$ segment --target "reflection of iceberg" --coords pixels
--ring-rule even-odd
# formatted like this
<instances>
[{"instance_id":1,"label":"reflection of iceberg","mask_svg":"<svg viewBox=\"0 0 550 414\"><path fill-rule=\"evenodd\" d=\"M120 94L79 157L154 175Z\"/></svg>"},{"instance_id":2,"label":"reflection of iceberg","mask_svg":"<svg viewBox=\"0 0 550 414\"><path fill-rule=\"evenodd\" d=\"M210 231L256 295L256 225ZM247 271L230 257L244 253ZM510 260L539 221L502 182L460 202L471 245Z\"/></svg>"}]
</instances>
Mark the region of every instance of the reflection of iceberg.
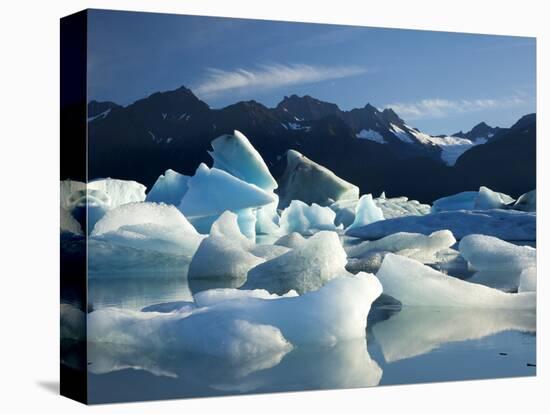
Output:
<instances>
[{"instance_id":1,"label":"reflection of iceberg","mask_svg":"<svg viewBox=\"0 0 550 414\"><path fill-rule=\"evenodd\" d=\"M395 314L388 319L372 325L372 332L376 340L380 344L385 360L389 363L427 353L445 343L478 339L504 331L511 330L526 332L536 332L536 312L525 310L497 310L485 309L481 312L477 309L460 309L444 307L438 308L404 306L401 311Z\"/></svg>"}]
</instances>

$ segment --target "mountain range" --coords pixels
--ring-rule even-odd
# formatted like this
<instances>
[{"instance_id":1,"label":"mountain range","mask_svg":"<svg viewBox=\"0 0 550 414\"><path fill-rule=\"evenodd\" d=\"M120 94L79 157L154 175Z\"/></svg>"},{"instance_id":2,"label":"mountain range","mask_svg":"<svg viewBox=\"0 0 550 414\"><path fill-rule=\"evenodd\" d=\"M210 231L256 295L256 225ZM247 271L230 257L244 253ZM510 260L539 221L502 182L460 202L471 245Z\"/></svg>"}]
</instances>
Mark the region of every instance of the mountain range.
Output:
<instances>
[{"instance_id":1,"label":"mountain range","mask_svg":"<svg viewBox=\"0 0 550 414\"><path fill-rule=\"evenodd\" d=\"M333 170L336 174L360 187L362 192L378 193L385 190L388 195L406 195L424 202L459 191L477 189L481 184L515 196L535 188L535 152L536 118L534 114L526 115L510 128L491 127L483 122L466 132L461 131L449 136L432 136L410 126L391 109L380 110L370 104L348 111L341 110L336 104L322 101L309 96L288 95L272 109L254 101L242 101L221 109L212 109L188 88L182 87L172 91L158 92L127 106L121 106L113 102L88 102L88 130L89 178L110 177L133 179L151 187L159 175L169 168L191 176L200 162L211 163L207 151L212 139L236 129L244 133L260 153L277 179L285 169L285 154L288 149L294 149Z\"/></svg>"}]
</instances>

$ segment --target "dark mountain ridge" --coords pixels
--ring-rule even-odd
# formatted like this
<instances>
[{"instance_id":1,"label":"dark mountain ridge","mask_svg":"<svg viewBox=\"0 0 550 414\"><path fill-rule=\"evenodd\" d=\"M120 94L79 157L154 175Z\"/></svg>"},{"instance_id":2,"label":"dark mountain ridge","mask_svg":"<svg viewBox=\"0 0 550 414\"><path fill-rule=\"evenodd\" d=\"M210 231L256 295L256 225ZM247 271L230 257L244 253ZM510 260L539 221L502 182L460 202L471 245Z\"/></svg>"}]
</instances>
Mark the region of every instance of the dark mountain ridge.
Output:
<instances>
[{"instance_id":1,"label":"dark mountain ridge","mask_svg":"<svg viewBox=\"0 0 550 414\"><path fill-rule=\"evenodd\" d=\"M487 155L486 144L472 148L460 157L455 167L447 167L440 159L441 148L430 142L418 138L418 130L409 126L391 109L380 110L369 104L362 108L343 111L335 104L324 102L306 95L285 97L275 108L269 108L255 101L244 101L219 109L213 109L194 95L190 89L182 87L172 91L155 93L123 108L113 103L90 102L88 107L89 161L89 178L95 178L108 176L142 182L150 188L160 174L169 168L191 176L201 161L212 165L207 153L212 139L236 129L244 133L262 156L277 179L285 168L285 151L295 149L330 169L343 178L358 185L362 192L378 193L385 190L388 195L406 195L424 202L459 191L474 189L495 182L495 190L518 194L532 189L532 180L521 184L515 177L525 178L532 173L532 168L516 166L524 172L512 174L506 163L493 164L503 178L499 179L483 165ZM494 146L498 159L520 158L534 165L534 154L507 154L513 148L517 153L520 143ZM517 130L500 128L495 138L507 131L514 143L526 135ZM536 120L533 116L524 121L532 130L536 130ZM464 157L473 150L478 155Z\"/></svg>"}]
</instances>

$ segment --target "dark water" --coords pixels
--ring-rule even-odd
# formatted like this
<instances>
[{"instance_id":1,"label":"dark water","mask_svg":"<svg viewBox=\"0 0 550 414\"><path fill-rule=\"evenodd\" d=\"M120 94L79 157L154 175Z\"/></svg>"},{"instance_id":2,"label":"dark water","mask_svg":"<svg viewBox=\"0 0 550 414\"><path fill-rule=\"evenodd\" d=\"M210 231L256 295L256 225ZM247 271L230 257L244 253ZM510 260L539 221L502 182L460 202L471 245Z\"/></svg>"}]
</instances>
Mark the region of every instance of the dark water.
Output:
<instances>
[{"instance_id":1,"label":"dark water","mask_svg":"<svg viewBox=\"0 0 550 414\"><path fill-rule=\"evenodd\" d=\"M371 310L365 338L339 343L334 347L298 346L281 359L252 360L245 363L171 349L142 349L114 344L88 344L88 359L90 402L94 403L290 391L363 387L383 385L526 376L536 375L536 343L536 326L535 313L526 311L482 310L399 307L379 304ZM88 296L95 310L109 305L137 310L156 303L191 300L195 287L188 285L186 278L181 275L161 275L127 278L102 276L90 278ZM214 286L199 286L198 290Z\"/></svg>"}]
</instances>

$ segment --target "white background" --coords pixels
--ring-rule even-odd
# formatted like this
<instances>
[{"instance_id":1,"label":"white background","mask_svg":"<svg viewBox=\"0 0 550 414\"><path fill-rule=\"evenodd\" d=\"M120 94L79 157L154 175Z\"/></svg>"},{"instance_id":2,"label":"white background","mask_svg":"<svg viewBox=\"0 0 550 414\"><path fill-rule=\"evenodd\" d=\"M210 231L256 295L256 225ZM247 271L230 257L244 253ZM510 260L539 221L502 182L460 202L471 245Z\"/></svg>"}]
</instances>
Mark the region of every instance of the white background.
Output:
<instances>
[{"instance_id":1,"label":"white background","mask_svg":"<svg viewBox=\"0 0 550 414\"><path fill-rule=\"evenodd\" d=\"M548 355L550 348L546 339L549 294L546 290L547 262L547 200L548 118L549 35L548 12L544 10L544 1L517 0L513 2L480 0L429 1L425 0L354 1L342 0L328 2L306 1L174 0L141 1L137 0L85 1L73 0L32 2L12 0L2 3L0 30L0 201L0 347L0 409L3 413L30 412L74 413L84 411L110 413L175 412L182 413L196 411L284 413L303 412L394 412L398 410L428 413L481 412L541 412L548 409L549 378ZM59 18L87 7L120 9L302 21L487 33L538 36L538 200L539 300L537 378L514 379L387 387L353 390L295 393L109 405L88 408L57 395L58 369L58 313L59 295L58 268L59 80Z\"/></svg>"}]
</instances>

